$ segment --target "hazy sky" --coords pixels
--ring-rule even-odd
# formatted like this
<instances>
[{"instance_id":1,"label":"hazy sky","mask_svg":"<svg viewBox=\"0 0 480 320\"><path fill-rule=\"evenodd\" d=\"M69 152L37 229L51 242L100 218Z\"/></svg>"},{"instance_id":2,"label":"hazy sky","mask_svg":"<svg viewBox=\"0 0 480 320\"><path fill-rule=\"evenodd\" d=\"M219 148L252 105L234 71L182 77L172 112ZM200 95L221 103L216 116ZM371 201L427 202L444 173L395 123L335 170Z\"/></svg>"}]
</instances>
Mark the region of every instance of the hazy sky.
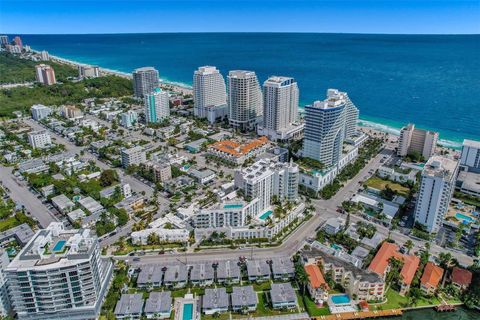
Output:
<instances>
[{"instance_id":1,"label":"hazy sky","mask_svg":"<svg viewBox=\"0 0 480 320\"><path fill-rule=\"evenodd\" d=\"M54 1L48 0L0 0L0 33L124 33L147 32L263 32L306 32L379 33L480 33L480 0L412 0L408 1L396 0L345 1L299 0L172 0L85 0L81 1L71 0Z\"/></svg>"}]
</instances>

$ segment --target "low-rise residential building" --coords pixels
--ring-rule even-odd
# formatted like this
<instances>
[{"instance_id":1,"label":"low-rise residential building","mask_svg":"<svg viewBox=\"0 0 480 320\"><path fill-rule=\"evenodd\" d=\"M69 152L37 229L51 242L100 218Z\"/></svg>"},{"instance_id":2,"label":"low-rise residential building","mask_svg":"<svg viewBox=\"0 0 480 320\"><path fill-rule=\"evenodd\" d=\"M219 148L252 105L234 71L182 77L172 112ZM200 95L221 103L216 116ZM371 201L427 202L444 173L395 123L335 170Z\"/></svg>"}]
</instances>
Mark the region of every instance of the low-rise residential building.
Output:
<instances>
[{"instance_id":1,"label":"low-rise residential building","mask_svg":"<svg viewBox=\"0 0 480 320\"><path fill-rule=\"evenodd\" d=\"M272 272L273 278L276 280L286 280L294 278L295 274L295 270L293 262L288 258L274 258L271 260Z\"/></svg>"},{"instance_id":2,"label":"low-rise residential building","mask_svg":"<svg viewBox=\"0 0 480 320\"><path fill-rule=\"evenodd\" d=\"M28 139L29 143L34 149L39 148L45 148L51 145L52 143L50 135L47 130L38 130L40 131L35 131L28 133Z\"/></svg>"},{"instance_id":3,"label":"low-rise residential building","mask_svg":"<svg viewBox=\"0 0 480 320\"><path fill-rule=\"evenodd\" d=\"M132 243L145 245L148 244L148 238L152 233L158 236L160 241L167 242L184 242L188 241L189 237L189 231L185 229L176 229L154 228L147 228L147 229L136 231L131 233Z\"/></svg>"},{"instance_id":4,"label":"low-rise residential building","mask_svg":"<svg viewBox=\"0 0 480 320\"><path fill-rule=\"evenodd\" d=\"M30 174L33 173L40 173L45 172L49 170L49 167L43 160L39 159L33 159L26 161L19 164L19 172L23 174L26 173Z\"/></svg>"},{"instance_id":5,"label":"low-rise residential building","mask_svg":"<svg viewBox=\"0 0 480 320\"><path fill-rule=\"evenodd\" d=\"M186 266L177 264L177 265L166 266L166 270L164 276L164 284L166 287L177 288L182 288L186 286L187 285L188 277L188 270Z\"/></svg>"},{"instance_id":6,"label":"low-rise residential building","mask_svg":"<svg viewBox=\"0 0 480 320\"><path fill-rule=\"evenodd\" d=\"M323 231L330 235L334 235L339 232L343 229L345 224L345 220L341 218L338 217L328 218L327 220L322 228Z\"/></svg>"},{"instance_id":7,"label":"low-rise residential building","mask_svg":"<svg viewBox=\"0 0 480 320\"><path fill-rule=\"evenodd\" d=\"M143 309L144 303L143 295L139 293L135 294L122 294L120 299L117 303L114 312L115 318L117 319L140 320L143 313Z\"/></svg>"},{"instance_id":8,"label":"low-rise residential building","mask_svg":"<svg viewBox=\"0 0 480 320\"><path fill-rule=\"evenodd\" d=\"M209 288L205 289L205 292L202 298L202 311L207 315L211 315L217 313L222 313L228 311L229 303L229 297L226 291L226 288L222 287L216 288Z\"/></svg>"},{"instance_id":9,"label":"low-rise residential building","mask_svg":"<svg viewBox=\"0 0 480 320\"><path fill-rule=\"evenodd\" d=\"M414 169L408 168L394 167L380 166L377 171L377 175L381 178L387 179L392 181L401 183L412 182L414 183L416 181L416 177L417 171L413 170Z\"/></svg>"},{"instance_id":10,"label":"low-rise residential building","mask_svg":"<svg viewBox=\"0 0 480 320\"><path fill-rule=\"evenodd\" d=\"M137 286L140 288L156 288L161 287L164 268L162 265L146 265L142 266L137 278Z\"/></svg>"},{"instance_id":11,"label":"low-rise residential building","mask_svg":"<svg viewBox=\"0 0 480 320\"><path fill-rule=\"evenodd\" d=\"M248 260L246 264L247 266L247 270L249 281L253 281L260 282L270 280L270 268L266 261L258 260Z\"/></svg>"},{"instance_id":12,"label":"low-rise residential building","mask_svg":"<svg viewBox=\"0 0 480 320\"><path fill-rule=\"evenodd\" d=\"M427 262L425 266L423 274L420 280L420 288L425 294L429 295L433 295L437 289L440 282L442 278L444 271L441 267L437 266L432 262Z\"/></svg>"},{"instance_id":13,"label":"low-rise residential building","mask_svg":"<svg viewBox=\"0 0 480 320\"><path fill-rule=\"evenodd\" d=\"M232 311L244 313L245 312L252 312L256 310L258 302L258 298L257 294L254 290L253 286L237 286L233 287L231 297L231 301Z\"/></svg>"},{"instance_id":14,"label":"low-rise residential building","mask_svg":"<svg viewBox=\"0 0 480 320\"><path fill-rule=\"evenodd\" d=\"M212 264L213 263L197 263L199 264L194 264L190 272L190 282L195 285L206 286L213 284L214 280L214 270Z\"/></svg>"},{"instance_id":15,"label":"low-rise residential building","mask_svg":"<svg viewBox=\"0 0 480 320\"><path fill-rule=\"evenodd\" d=\"M65 214L71 211L75 206L75 204L67 197L63 194L51 198L51 201L54 207L58 209L61 213Z\"/></svg>"},{"instance_id":16,"label":"low-rise residential building","mask_svg":"<svg viewBox=\"0 0 480 320\"><path fill-rule=\"evenodd\" d=\"M15 241L22 247L26 245L31 239L35 234L31 228L27 223L23 223L19 225L1 232L0 233L0 246L10 242Z\"/></svg>"},{"instance_id":17,"label":"low-rise residential building","mask_svg":"<svg viewBox=\"0 0 480 320\"><path fill-rule=\"evenodd\" d=\"M241 274L240 267L236 261L226 260L228 261L218 261L216 269L216 281L221 284L239 283L241 279Z\"/></svg>"},{"instance_id":18,"label":"low-rise residential building","mask_svg":"<svg viewBox=\"0 0 480 320\"><path fill-rule=\"evenodd\" d=\"M185 149L191 153L197 153L201 151L203 146L208 140L204 138L202 138L197 140L196 140L189 143L185 144Z\"/></svg>"},{"instance_id":19,"label":"low-rise residential building","mask_svg":"<svg viewBox=\"0 0 480 320\"><path fill-rule=\"evenodd\" d=\"M325 280L321 271L319 267L315 263L305 264L304 269L308 276L309 280L307 287L310 295L315 304L320 305L327 301L328 297L328 293L329 287Z\"/></svg>"},{"instance_id":20,"label":"low-rise residential building","mask_svg":"<svg viewBox=\"0 0 480 320\"><path fill-rule=\"evenodd\" d=\"M213 181L214 181L216 175L215 174L212 170L208 169L200 170L199 170L194 169L190 170L189 175L193 177L197 182L204 185Z\"/></svg>"},{"instance_id":21,"label":"low-rise residential building","mask_svg":"<svg viewBox=\"0 0 480 320\"><path fill-rule=\"evenodd\" d=\"M393 258L398 259L404 263L400 272L401 277L400 282L401 289L399 294L404 295L409 291L410 285L420 264L420 260L419 257L412 255L405 255L400 253L397 245L389 242L384 242L370 264L368 270L376 273L384 279L389 271L390 269L390 259Z\"/></svg>"},{"instance_id":22,"label":"low-rise residential building","mask_svg":"<svg viewBox=\"0 0 480 320\"><path fill-rule=\"evenodd\" d=\"M144 312L146 319L166 319L170 318L172 306L172 299L170 291L164 291L160 292L150 292L149 296L145 303Z\"/></svg>"},{"instance_id":23,"label":"low-rise residential building","mask_svg":"<svg viewBox=\"0 0 480 320\"><path fill-rule=\"evenodd\" d=\"M477 197L480 197L480 173L471 172L465 171L459 171L456 181L456 189L462 193Z\"/></svg>"},{"instance_id":24,"label":"low-rise residential building","mask_svg":"<svg viewBox=\"0 0 480 320\"><path fill-rule=\"evenodd\" d=\"M257 139L249 141L243 144L236 141L230 140L219 141L212 144L208 146L208 154L217 158L236 165L242 165L246 160L250 159L263 152L267 149L269 145L269 141L267 137L263 136Z\"/></svg>"},{"instance_id":25,"label":"low-rise residential building","mask_svg":"<svg viewBox=\"0 0 480 320\"><path fill-rule=\"evenodd\" d=\"M85 210L91 214L95 214L104 211L104 207L97 201L91 197L90 196L78 200L78 202Z\"/></svg>"},{"instance_id":26,"label":"low-rise residential building","mask_svg":"<svg viewBox=\"0 0 480 320\"><path fill-rule=\"evenodd\" d=\"M464 291L465 290L469 287L472 281L472 276L473 276L471 271L462 268L456 267L454 267L452 271L451 278L451 283L460 290Z\"/></svg>"},{"instance_id":27,"label":"low-rise residential building","mask_svg":"<svg viewBox=\"0 0 480 320\"><path fill-rule=\"evenodd\" d=\"M290 282L286 283L272 283L271 285L270 296L273 309L293 309L297 307L297 296Z\"/></svg>"},{"instance_id":28,"label":"low-rise residential building","mask_svg":"<svg viewBox=\"0 0 480 320\"><path fill-rule=\"evenodd\" d=\"M125 168L132 165L139 165L146 162L146 153L142 147L141 146L137 146L129 149L122 149L121 152L122 166Z\"/></svg>"}]
</instances>

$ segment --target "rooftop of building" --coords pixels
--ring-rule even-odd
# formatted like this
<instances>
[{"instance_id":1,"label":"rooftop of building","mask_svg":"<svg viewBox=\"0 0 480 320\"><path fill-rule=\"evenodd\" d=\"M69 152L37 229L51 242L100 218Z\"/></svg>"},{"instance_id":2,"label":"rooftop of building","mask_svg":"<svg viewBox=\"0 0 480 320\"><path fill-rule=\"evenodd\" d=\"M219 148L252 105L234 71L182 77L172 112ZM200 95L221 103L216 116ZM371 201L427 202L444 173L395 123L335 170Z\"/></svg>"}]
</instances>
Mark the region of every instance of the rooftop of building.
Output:
<instances>
[{"instance_id":1,"label":"rooftop of building","mask_svg":"<svg viewBox=\"0 0 480 320\"><path fill-rule=\"evenodd\" d=\"M325 288L326 290L330 290L329 289L327 282L326 282L320 269L317 264L306 264L304 267L309 279L310 285L313 288Z\"/></svg>"},{"instance_id":2,"label":"rooftop of building","mask_svg":"<svg viewBox=\"0 0 480 320\"><path fill-rule=\"evenodd\" d=\"M426 286L437 287L439 283L442 278L444 271L441 267L437 266L432 262L428 262L425 266L423 274L421 278L421 284L425 285Z\"/></svg>"},{"instance_id":3,"label":"rooftop of building","mask_svg":"<svg viewBox=\"0 0 480 320\"><path fill-rule=\"evenodd\" d=\"M252 77L256 75L254 71L242 70L230 70L228 76L231 78L243 78Z\"/></svg>"},{"instance_id":4,"label":"rooftop of building","mask_svg":"<svg viewBox=\"0 0 480 320\"><path fill-rule=\"evenodd\" d=\"M9 265L9 268L17 270L28 269L35 269L40 270L45 269L66 267L71 265L75 265L82 262L82 260L88 260L96 244L96 238L90 235L90 229L66 230L61 222L53 222L45 229L39 230Z\"/></svg>"},{"instance_id":5,"label":"rooftop of building","mask_svg":"<svg viewBox=\"0 0 480 320\"><path fill-rule=\"evenodd\" d=\"M193 169L188 173L194 177L199 179L206 178L212 175L216 175L214 174L216 173L209 169L200 170L194 169Z\"/></svg>"},{"instance_id":6,"label":"rooftop of building","mask_svg":"<svg viewBox=\"0 0 480 320\"><path fill-rule=\"evenodd\" d=\"M370 264L368 268L371 271L383 276L385 274L390 258L394 258L403 261L403 266L400 273L403 279L403 282L407 285L411 283L420 263L419 257L411 255L405 255L401 254L398 250L398 246L394 243L384 242Z\"/></svg>"},{"instance_id":7,"label":"rooftop of building","mask_svg":"<svg viewBox=\"0 0 480 320\"><path fill-rule=\"evenodd\" d=\"M450 180L455 173L458 166L458 161L441 156L436 155L429 158L429 159L425 165L422 175L425 175L439 177Z\"/></svg>"},{"instance_id":8,"label":"rooftop of building","mask_svg":"<svg viewBox=\"0 0 480 320\"><path fill-rule=\"evenodd\" d=\"M474 148L480 149L480 141L471 140L467 139L464 139L463 144L463 146Z\"/></svg>"},{"instance_id":9,"label":"rooftop of building","mask_svg":"<svg viewBox=\"0 0 480 320\"><path fill-rule=\"evenodd\" d=\"M220 261L217 265L217 278L221 279L232 278L239 278L241 275L240 271L240 267L236 261L232 261L226 260L228 261Z\"/></svg>"},{"instance_id":10,"label":"rooftop of building","mask_svg":"<svg viewBox=\"0 0 480 320\"><path fill-rule=\"evenodd\" d=\"M12 237L15 237L20 243L22 245L26 244L35 234L27 223L23 223L19 225L1 232L0 233L0 239L8 239Z\"/></svg>"},{"instance_id":11,"label":"rooftop of building","mask_svg":"<svg viewBox=\"0 0 480 320\"><path fill-rule=\"evenodd\" d=\"M139 293L135 294L123 294L118 302L117 302L114 313L116 315L130 315L141 314L143 309L144 300L143 299L143 295Z\"/></svg>"},{"instance_id":12,"label":"rooftop of building","mask_svg":"<svg viewBox=\"0 0 480 320\"><path fill-rule=\"evenodd\" d=\"M204 309L227 308L228 308L229 302L229 298L226 291L226 288L222 287L217 287L219 288L209 288L205 289L205 292L202 301L202 306Z\"/></svg>"},{"instance_id":13,"label":"rooftop of building","mask_svg":"<svg viewBox=\"0 0 480 320\"><path fill-rule=\"evenodd\" d=\"M295 302L297 301L297 297L295 291L292 286L291 283L272 283L270 292L272 303L276 303Z\"/></svg>"},{"instance_id":14,"label":"rooftop of building","mask_svg":"<svg viewBox=\"0 0 480 320\"><path fill-rule=\"evenodd\" d=\"M232 302L232 306L241 306L256 305L258 302L258 298L257 294L254 290L253 286L249 285L250 286L237 286L233 287L232 294L231 293Z\"/></svg>"},{"instance_id":15,"label":"rooftop of building","mask_svg":"<svg viewBox=\"0 0 480 320\"><path fill-rule=\"evenodd\" d=\"M209 145L209 148L224 152L232 156L239 157L249 153L251 151L263 146L269 142L268 137L263 136L256 139L248 141L243 144L233 140L227 140L219 141Z\"/></svg>"},{"instance_id":16,"label":"rooftop of building","mask_svg":"<svg viewBox=\"0 0 480 320\"><path fill-rule=\"evenodd\" d=\"M468 286L471 284L473 275L471 271L462 268L456 267L454 267L452 271L451 279L453 283L460 284L458 285Z\"/></svg>"},{"instance_id":17,"label":"rooftop of building","mask_svg":"<svg viewBox=\"0 0 480 320\"><path fill-rule=\"evenodd\" d=\"M139 152L143 152L144 150L142 146L137 146L127 149L122 149L122 153L129 154L133 154Z\"/></svg>"},{"instance_id":18,"label":"rooftop of building","mask_svg":"<svg viewBox=\"0 0 480 320\"><path fill-rule=\"evenodd\" d=\"M150 292L149 296L145 303L144 312L147 313L167 313L171 311L172 299L170 291L164 291L160 292Z\"/></svg>"},{"instance_id":19,"label":"rooftop of building","mask_svg":"<svg viewBox=\"0 0 480 320\"><path fill-rule=\"evenodd\" d=\"M135 69L134 73L135 72L139 72L152 71L157 71L154 67L150 67L146 66L148 67L143 67Z\"/></svg>"},{"instance_id":20,"label":"rooftop of building","mask_svg":"<svg viewBox=\"0 0 480 320\"><path fill-rule=\"evenodd\" d=\"M270 275L270 270L269 265L265 262L267 261L259 260L248 260L247 263L247 271L249 276L266 276Z\"/></svg>"},{"instance_id":21,"label":"rooftop of building","mask_svg":"<svg viewBox=\"0 0 480 320\"><path fill-rule=\"evenodd\" d=\"M137 278L137 284L141 285L145 285L155 283L161 283L164 267L165 266L159 265L144 265L146 266L142 266Z\"/></svg>"},{"instance_id":22,"label":"rooftop of building","mask_svg":"<svg viewBox=\"0 0 480 320\"><path fill-rule=\"evenodd\" d=\"M457 178L457 181L462 183L462 189L463 189L477 193L480 193L480 173L477 173L465 171L460 171Z\"/></svg>"}]
</instances>

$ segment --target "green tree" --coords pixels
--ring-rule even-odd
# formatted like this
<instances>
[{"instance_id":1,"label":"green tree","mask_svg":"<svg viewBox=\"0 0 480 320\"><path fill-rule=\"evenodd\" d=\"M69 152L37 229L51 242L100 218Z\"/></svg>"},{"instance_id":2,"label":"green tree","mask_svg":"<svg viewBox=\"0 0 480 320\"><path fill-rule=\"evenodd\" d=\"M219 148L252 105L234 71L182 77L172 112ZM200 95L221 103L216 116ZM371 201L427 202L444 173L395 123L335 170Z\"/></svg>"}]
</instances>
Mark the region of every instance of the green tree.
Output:
<instances>
[{"instance_id":1,"label":"green tree","mask_svg":"<svg viewBox=\"0 0 480 320\"><path fill-rule=\"evenodd\" d=\"M115 183L119 181L118 173L115 170L111 169L107 169L102 172L100 176L100 184L102 187L106 187L110 186Z\"/></svg>"}]
</instances>

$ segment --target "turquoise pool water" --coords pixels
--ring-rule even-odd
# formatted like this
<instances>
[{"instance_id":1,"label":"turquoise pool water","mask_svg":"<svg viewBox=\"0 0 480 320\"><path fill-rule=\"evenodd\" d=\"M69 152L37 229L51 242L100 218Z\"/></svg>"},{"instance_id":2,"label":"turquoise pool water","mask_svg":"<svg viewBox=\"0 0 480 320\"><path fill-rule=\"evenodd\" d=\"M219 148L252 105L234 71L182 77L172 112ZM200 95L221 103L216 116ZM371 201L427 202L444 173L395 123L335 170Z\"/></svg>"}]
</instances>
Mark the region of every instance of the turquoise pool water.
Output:
<instances>
[{"instance_id":1,"label":"turquoise pool water","mask_svg":"<svg viewBox=\"0 0 480 320\"><path fill-rule=\"evenodd\" d=\"M62 251L66 243L66 240L59 240L55 245L52 251L54 252L58 252Z\"/></svg>"},{"instance_id":2,"label":"turquoise pool water","mask_svg":"<svg viewBox=\"0 0 480 320\"><path fill-rule=\"evenodd\" d=\"M331 296L331 299L334 304L338 305L342 304L346 304L350 303L350 299L348 295L344 294L342 295L337 295Z\"/></svg>"},{"instance_id":3,"label":"turquoise pool water","mask_svg":"<svg viewBox=\"0 0 480 320\"><path fill-rule=\"evenodd\" d=\"M224 209L237 209L242 208L243 205L241 204L226 204L225 206L224 204Z\"/></svg>"},{"instance_id":4,"label":"turquoise pool water","mask_svg":"<svg viewBox=\"0 0 480 320\"><path fill-rule=\"evenodd\" d=\"M269 210L267 211L260 216L259 219L264 220L270 216L273 212L272 210Z\"/></svg>"},{"instance_id":5,"label":"turquoise pool water","mask_svg":"<svg viewBox=\"0 0 480 320\"><path fill-rule=\"evenodd\" d=\"M182 319L185 320L192 320L193 318L193 304L189 303L190 304L184 304L183 309L183 314Z\"/></svg>"},{"instance_id":6,"label":"turquoise pool water","mask_svg":"<svg viewBox=\"0 0 480 320\"><path fill-rule=\"evenodd\" d=\"M474 222L473 218L472 218L469 216L467 216L461 213L456 213L456 218L457 218L464 221L468 223L472 223Z\"/></svg>"},{"instance_id":7,"label":"turquoise pool water","mask_svg":"<svg viewBox=\"0 0 480 320\"><path fill-rule=\"evenodd\" d=\"M340 250L343 248L341 247L340 246L336 244L333 244L330 246L336 250Z\"/></svg>"}]
</instances>

